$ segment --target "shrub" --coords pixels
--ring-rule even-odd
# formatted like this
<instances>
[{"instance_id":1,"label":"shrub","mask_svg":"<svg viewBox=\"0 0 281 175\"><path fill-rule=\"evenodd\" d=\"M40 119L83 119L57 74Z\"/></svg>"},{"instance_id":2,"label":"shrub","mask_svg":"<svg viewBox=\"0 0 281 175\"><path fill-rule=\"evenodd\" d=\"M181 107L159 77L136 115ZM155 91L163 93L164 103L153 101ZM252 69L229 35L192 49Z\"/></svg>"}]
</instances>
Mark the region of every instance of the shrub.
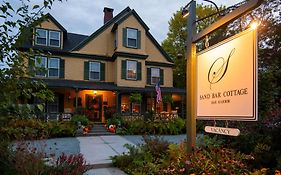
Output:
<instances>
[{"instance_id":1,"label":"shrub","mask_svg":"<svg viewBox=\"0 0 281 175\"><path fill-rule=\"evenodd\" d=\"M86 163L84 159L82 154L74 155L65 155L63 152L58 158L56 161L56 162L55 166L50 168L48 173L54 175L83 175L83 174L86 170Z\"/></svg>"},{"instance_id":2,"label":"shrub","mask_svg":"<svg viewBox=\"0 0 281 175\"><path fill-rule=\"evenodd\" d=\"M178 118L166 121L165 121L157 119L153 120L145 120L141 119L129 120L125 120L122 126L123 130L118 133L128 134L126 135L135 134L139 134L137 135L144 134L149 134L164 135L164 134L168 135L172 135L181 134L185 132L185 120L181 118Z\"/></svg>"},{"instance_id":3,"label":"shrub","mask_svg":"<svg viewBox=\"0 0 281 175\"><path fill-rule=\"evenodd\" d=\"M75 115L71 118L71 122L76 125L78 124L79 121L82 125L87 126L89 123L89 119L84 115Z\"/></svg>"},{"instance_id":4,"label":"shrub","mask_svg":"<svg viewBox=\"0 0 281 175\"><path fill-rule=\"evenodd\" d=\"M168 143L162 140L157 137L153 138L148 137L144 137L146 144L141 145L138 147L126 144L125 147L129 150L127 154L112 157L112 161L114 165L120 168L129 174L144 174L142 175L151 174L159 174L161 166L161 161L163 156L164 158L166 154L166 150L168 149Z\"/></svg>"}]
</instances>

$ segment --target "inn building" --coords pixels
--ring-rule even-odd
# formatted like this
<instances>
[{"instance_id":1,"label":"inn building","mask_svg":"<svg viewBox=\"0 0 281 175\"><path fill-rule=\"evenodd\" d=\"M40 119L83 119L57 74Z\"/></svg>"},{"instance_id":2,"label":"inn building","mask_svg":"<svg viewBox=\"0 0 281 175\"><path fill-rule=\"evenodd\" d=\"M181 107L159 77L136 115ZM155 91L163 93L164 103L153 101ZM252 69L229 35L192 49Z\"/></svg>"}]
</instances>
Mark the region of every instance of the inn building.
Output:
<instances>
[{"instance_id":1,"label":"inn building","mask_svg":"<svg viewBox=\"0 0 281 175\"><path fill-rule=\"evenodd\" d=\"M173 87L173 68L174 64L172 60L155 39L150 32L148 27L136 12L136 11L128 7L113 17L113 9L104 7L104 24L97 30L89 36L69 32L50 14L45 15L46 19L33 29L33 39L25 43L21 49L25 50L32 48L36 50L40 50L42 54L30 59L28 62L33 64L37 67L43 68L47 71L37 71L33 78L44 80L50 89L55 93L55 102L47 103L46 108L46 114L51 118L58 116L58 114L68 113L72 114L77 112L86 114L90 120L97 122L104 122L108 116L115 112L125 115L143 115L148 112L162 113L183 115L184 111L184 102L185 90ZM156 99L155 84L160 80L160 87L163 100L161 103L156 103ZM131 93L136 93L141 94L142 100L137 102L130 101Z\"/></svg>"}]
</instances>

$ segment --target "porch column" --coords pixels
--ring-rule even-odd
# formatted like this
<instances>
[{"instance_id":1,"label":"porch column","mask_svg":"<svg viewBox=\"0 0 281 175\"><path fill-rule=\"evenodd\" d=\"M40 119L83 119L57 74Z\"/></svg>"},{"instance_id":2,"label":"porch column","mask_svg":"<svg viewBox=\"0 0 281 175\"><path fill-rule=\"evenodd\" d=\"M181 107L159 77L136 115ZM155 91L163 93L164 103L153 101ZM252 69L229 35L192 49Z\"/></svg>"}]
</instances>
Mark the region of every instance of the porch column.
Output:
<instances>
[{"instance_id":1,"label":"porch column","mask_svg":"<svg viewBox=\"0 0 281 175\"><path fill-rule=\"evenodd\" d=\"M183 115L184 112L184 102L183 104L185 97L184 93L181 97L181 115L183 118L184 114Z\"/></svg>"},{"instance_id":2,"label":"porch column","mask_svg":"<svg viewBox=\"0 0 281 175\"><path fill-rule=\"evenodd\" d=\"M153 93L151 91L150 95L150 99L151 103L150 102L151 105L151 109L150 110L152 113L153 105L152 107L153 103Z\"/></svg>"},{"instance_id":3,"label":"porch column","mask_svg":"<svg viewBox=\"0 0 281 175\"><path fill-rule=\"evenodd\" d=\"M79 89L77 87L75 90L75 110L77 110L78 106L78 97Z\"/></svg>"},{"instance_id":4,"label":"porch column","mask_svg":"<svg viewBox=\"0 0 281 175\"><path fill-rule=\"evenodd\" d=\"M116 96L116 113L120 113L119 108L119 97L120 93L117 91L115 92Z\"/></svg>"}]
</instances>

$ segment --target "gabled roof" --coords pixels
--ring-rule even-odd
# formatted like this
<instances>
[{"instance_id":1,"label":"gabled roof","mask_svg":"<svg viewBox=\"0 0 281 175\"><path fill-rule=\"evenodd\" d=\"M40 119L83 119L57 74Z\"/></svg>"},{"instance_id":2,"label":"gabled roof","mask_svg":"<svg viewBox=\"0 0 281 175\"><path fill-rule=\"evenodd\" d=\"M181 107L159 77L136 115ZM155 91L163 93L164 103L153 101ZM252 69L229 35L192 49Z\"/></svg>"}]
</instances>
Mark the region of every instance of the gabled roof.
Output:
<instances>
[{"instance_id":1,"label":"gabled roof","mask_svg":"<svg viewBox=\"0 0 281 175\"><path fill-rule=\"evenodd\" d=\"M104 31L120 18L127 14L127 13L131 11L132 10L128 7L126 8L113 18L106 23L96 31L87 38L80 43L74 48L73 47L74 52L76 50L78 50L80 49L84 46L90 41Z\"/></svg>"},{"instance_id":2,"label":"gabled roof","mask_svg":"<svg viewBox=\"0 0 281 175\"><path fill-rule=\"evenodd\" d=\"M59 30L62 30L64 34L65 37L67 37L67 31L54 17L49 13L47 13L47 14L43 16L47 19L48 19L52 20L55 24L56 25L61 29Z\"/></svg>"},{"instance_id":3,"label":"gabled roof","mask_svg":"<svg viewBox=\"0 0 281 175\"><path fill-rule=\"evenodd\" d=\"M67 33L67 30L50 14L49 13L44 16L45 18L50 20L53 22L63 31L64 35L64 42L63 47L61 51L66 52L77 51L83 47L92 40L111 26L113 25L112 29L111 30L112 32L118 28L118 26L128 18L133 15L145 30L146 31L146 35L154 45L160 52L165 58L167 61L173 63L173 61L156 40L149 31L149 28L140 17L136 12L135 10L131 9L129 8L131 7L126 7L126 8L110 20L107 22L101 27L99 29L89 36L78 34L71 33ZM39 46L34 46L34 48L45 50L51 50L58 51L61 49L55 48L51 48ZM22 48L24 49L32 47L32 45L31 41L28 41L23 44Z\"/></svg>"},{"instance_id":4,"label":"gabled roof","mask_svg":"<svg viewBox=\"0 0 281 175\"><path fill-rule=\"evenodd\" d=\"M73 50L77 50L76 51L80 49L97 36L104 31L113 24L114 24L111 31L113 32L113 31L117 29L118 25L120 24L132 15L135 17L145 30L146 32L146 36L150 37L149 38L156 47L166 59L167 61L172 62L174 61L170 58L170 57L164 50L156 40L151 34L149 31L149 28L140 17L133 8L132 10L128 7L121 12L113 18L106 23L104 25L91 35L80 43L80 44L76 46Z\"/></svg>"},{"instance_id":5,"label":"gabled roof","mask_svg":"<svg viewBox=\"0 0 281 175\"><path fill-rule=\"evenodd\" d=\"M44 15L47 19L51 19L62 31L67 32L67 30L53 17L50 13L46 13L48 14Z\"/></svg>"}]
</instances>

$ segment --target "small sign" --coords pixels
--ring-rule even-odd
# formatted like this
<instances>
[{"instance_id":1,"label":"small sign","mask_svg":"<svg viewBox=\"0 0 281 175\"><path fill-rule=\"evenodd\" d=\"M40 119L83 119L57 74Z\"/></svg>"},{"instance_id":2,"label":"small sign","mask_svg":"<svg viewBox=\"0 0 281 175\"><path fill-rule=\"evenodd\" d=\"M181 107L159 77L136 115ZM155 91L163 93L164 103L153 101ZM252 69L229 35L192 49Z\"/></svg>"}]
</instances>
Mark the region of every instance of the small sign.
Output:
<instances>
[{"instance_id":1,"label":"small sign","mask_svg":"<svg viewBox=\"0 0 281 175\"><path fill-rule=\"evenodd\" d=\"M210 133L219 134L223 135L236 136L240 135L240 130L236 128L226 128L220 127L206 126L205 128L205 132Z\"/></svg>"}]
</instances>

